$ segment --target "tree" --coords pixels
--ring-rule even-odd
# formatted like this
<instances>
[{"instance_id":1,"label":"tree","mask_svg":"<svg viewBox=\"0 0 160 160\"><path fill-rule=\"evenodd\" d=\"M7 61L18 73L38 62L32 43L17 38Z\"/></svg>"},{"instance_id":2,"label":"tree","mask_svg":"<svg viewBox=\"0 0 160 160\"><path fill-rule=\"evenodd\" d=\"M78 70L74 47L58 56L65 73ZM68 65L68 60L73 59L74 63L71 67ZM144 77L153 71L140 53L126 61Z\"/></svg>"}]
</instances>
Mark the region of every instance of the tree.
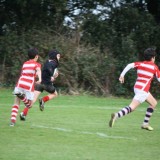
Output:
<instances>
[{"instance_id":1,"label":"tree","mask_svg":"<svg viewBox=\"0 0 160 160\"><path fill-rule=\"evenodd\" d=\"M0 54L0 63L3 64L2 74L4 79L10 83L14 81L18 74L20 64L26 59L26 51L28 48L33 46L39 48L43 61L46 57L48 50L54 47L59 49L60 48L62 52L61 68L62 74L59 82L60 86L76 90L80 88L98 94L106 94L111 93L115 95L130 95L135 77L134 76L135 72L131 72L127 77L128 81L127 80L124 87L118 83L118 77L124 66L129 62L142 59L143 50L147 47L156 46L158 51L160 44L159 39L160 35L159 30L160 29L152 15L158 15L158 10L155 14L151 14L151 9L147 8L147 2L150 7L151 5L149 1L138 0L90 0L86 1L82 0L67 0L49 0L0 0ZM70 21L63 21L67 16ZM157 88L154 92L158 90Z\"/></svg>"},{"instance_id":2,"label":"tree","mask_svg":"<svg viewBox=\"0 0 160 160\"><path fill-rule=\"evenodd\" d=\"M18 32L19 33L24 30L25 31L30 29L31 28L41 28L44 26L51 26L58 29L60 25L62 25L65 16L67 12L66 7L66 1L62 0L49 0L51 1L45 0L5 0L1 0L0 3L0 20L1 18L0 27L0 33L1 35L5 33L10 30L14 30Z\"/></svg>"},{"instance_id":3,"label":"tree","mask_svg":"<svg viewBox=\"0 0 160 160\"><path fill-rule=\"evenodd\" d=\"M148 47L160 46L156 39L158 35L157 30L159 27L154 20L154 18L145 10L140 9L135 6L137 5L129 4L125 4L114 8L114 6L110 12L108 12L108 16L104 17L101 19L103 12L98 15L92 15L87 19L85 21L83 27L83 35L82 39L87 43L91 43L94 46L98 46L102 53L107 48L112 52L112 56L116 59L115 64L116 71L115 76L118 77L124 66L129 62L137 60L142 60L143 56L143 51ZM130 83L126 83L125 91L124 94L128 94L131 90L133 85L134 75L132 71L130 75L129 73L128 79ZM119 90L120 86L118 86L116 78L115 77L115 81L112 81L114 87L113 91L122 94L121 90Z\"/></svg>"},{"instance_id":4,"label":"tree","mask_svg":"<svg viewBox=\"0 0 160 160\"><path fill-rule=\"evenodd\" d=\"M154 16L157 23L160 23L160 1L158 0L146 0L147 6L148 11Z\"/></svg>"}]
</instances>

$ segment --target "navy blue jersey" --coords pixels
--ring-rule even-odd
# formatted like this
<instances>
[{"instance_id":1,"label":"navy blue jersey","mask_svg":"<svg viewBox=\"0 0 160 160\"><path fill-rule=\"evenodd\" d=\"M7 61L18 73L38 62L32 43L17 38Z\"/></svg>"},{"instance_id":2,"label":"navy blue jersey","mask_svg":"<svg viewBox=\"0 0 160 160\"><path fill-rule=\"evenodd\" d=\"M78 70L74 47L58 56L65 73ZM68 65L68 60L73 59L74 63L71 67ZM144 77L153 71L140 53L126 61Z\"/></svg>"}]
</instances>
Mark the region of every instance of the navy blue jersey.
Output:
<instances>
[{"instance_id":1,"label":"navy blue jersey","mask_svg":"<svg viewBox=\"0 0 160 160\"><path fill-rule=\"evenodd\" d=\"M44 65L42 71L42 84L51 85L52 85L51 76L52 78L55 68L57 68L58 64L58 62L54 60L47 60Z\"/></svg>"}]
</instances>

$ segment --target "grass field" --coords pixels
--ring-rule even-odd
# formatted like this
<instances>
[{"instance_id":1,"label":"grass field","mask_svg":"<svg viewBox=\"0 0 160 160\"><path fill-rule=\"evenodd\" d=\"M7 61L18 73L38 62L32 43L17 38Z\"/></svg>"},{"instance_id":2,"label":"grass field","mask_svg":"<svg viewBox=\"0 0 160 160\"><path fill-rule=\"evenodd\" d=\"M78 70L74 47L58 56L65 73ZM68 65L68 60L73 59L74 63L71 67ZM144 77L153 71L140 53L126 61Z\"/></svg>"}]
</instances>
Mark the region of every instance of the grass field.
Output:
<instances>
[{"instance_id":1,"label":"grass field","mask_svg":"<svg viewBox=\"0 0 160 160\"><path fill-rule=\"evenodd\" d=\"M27 121L23 122L18 119L15 127L10 127L9 124L11 109L13 102L12 90L0 89L0 160L160 160L160 113L159 104L151 119L151 123L154 130L152 132L140 129L141 124L143 121L147 103L142 105L133 113L125 117L118 120L113 128L108 128L108 122L110 118L110 114L117 111L130 102L131 100L115 98L101 98L84 95L78 96L67 96L61 95L56 99L48 102L45 106L45 109L42 113L39 109L37 102L28 113ZM20 112L25 107L21 104Z\"/></svg>"}]
</instances>

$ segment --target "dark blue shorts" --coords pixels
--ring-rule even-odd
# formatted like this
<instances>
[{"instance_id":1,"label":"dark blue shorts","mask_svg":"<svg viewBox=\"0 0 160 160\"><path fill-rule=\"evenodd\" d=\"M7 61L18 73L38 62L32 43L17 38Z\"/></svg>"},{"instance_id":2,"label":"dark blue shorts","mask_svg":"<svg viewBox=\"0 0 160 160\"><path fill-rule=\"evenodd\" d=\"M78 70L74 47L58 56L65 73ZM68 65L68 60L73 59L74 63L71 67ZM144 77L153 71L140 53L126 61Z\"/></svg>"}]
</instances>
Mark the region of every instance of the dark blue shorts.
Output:
<instances>
[{"instance_id":1,"label":"dark blue shorts","mask_svg":"<svg viewBox=\"0 0 160 160\"><path fill-rule=\"evenodd\" d=\"M35 90L38 91L43 92L44 90L47 91L47 92L52 94L53 93L56 91L55 87L52 85L39 84L35 84Z\"/></svg>"}]
</instances>

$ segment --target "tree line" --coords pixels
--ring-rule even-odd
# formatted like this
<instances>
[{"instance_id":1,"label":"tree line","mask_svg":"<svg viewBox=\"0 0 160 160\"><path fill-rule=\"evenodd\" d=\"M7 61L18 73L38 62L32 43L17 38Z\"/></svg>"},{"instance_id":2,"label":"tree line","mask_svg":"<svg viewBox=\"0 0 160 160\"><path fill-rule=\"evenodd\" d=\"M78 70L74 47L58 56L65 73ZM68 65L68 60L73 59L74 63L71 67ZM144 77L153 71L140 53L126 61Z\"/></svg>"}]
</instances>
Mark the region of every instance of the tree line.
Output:
<instances>
[{"instance_id":1,"label":"tree line","mask_svg":"<svg viewBox=\"0 0 160 160\"><path fill-rule=\"evenodd\" d=\"M126 80L124 85L119 84L118 79L119 75L126 64L134 61L143 60L143 50L149 47L154 47L157 51L157 66L160 62L159 49L160 44L159 40L160 36L159 29L160 31L160 2L157 0L120 0L86 0L88 1L80 0L29 0L0 0L0 86L13 86L15 83L18 77L22 63L27 59L27 49L31 47L37 47L40 53L40 62L43 63L47 58L47 54L50 49L55 48L61 52L62 56L59 69L61 74L57 80L56 84L61 92L65 92L73 94L77 94L81 92L88 92L92 94L101 95L132 96L132 90L135 79L135 71L130 71L126 76ZM152 89L153 94L159 95L159 89L155 80Z\"/></svg>"}]
</instances>

